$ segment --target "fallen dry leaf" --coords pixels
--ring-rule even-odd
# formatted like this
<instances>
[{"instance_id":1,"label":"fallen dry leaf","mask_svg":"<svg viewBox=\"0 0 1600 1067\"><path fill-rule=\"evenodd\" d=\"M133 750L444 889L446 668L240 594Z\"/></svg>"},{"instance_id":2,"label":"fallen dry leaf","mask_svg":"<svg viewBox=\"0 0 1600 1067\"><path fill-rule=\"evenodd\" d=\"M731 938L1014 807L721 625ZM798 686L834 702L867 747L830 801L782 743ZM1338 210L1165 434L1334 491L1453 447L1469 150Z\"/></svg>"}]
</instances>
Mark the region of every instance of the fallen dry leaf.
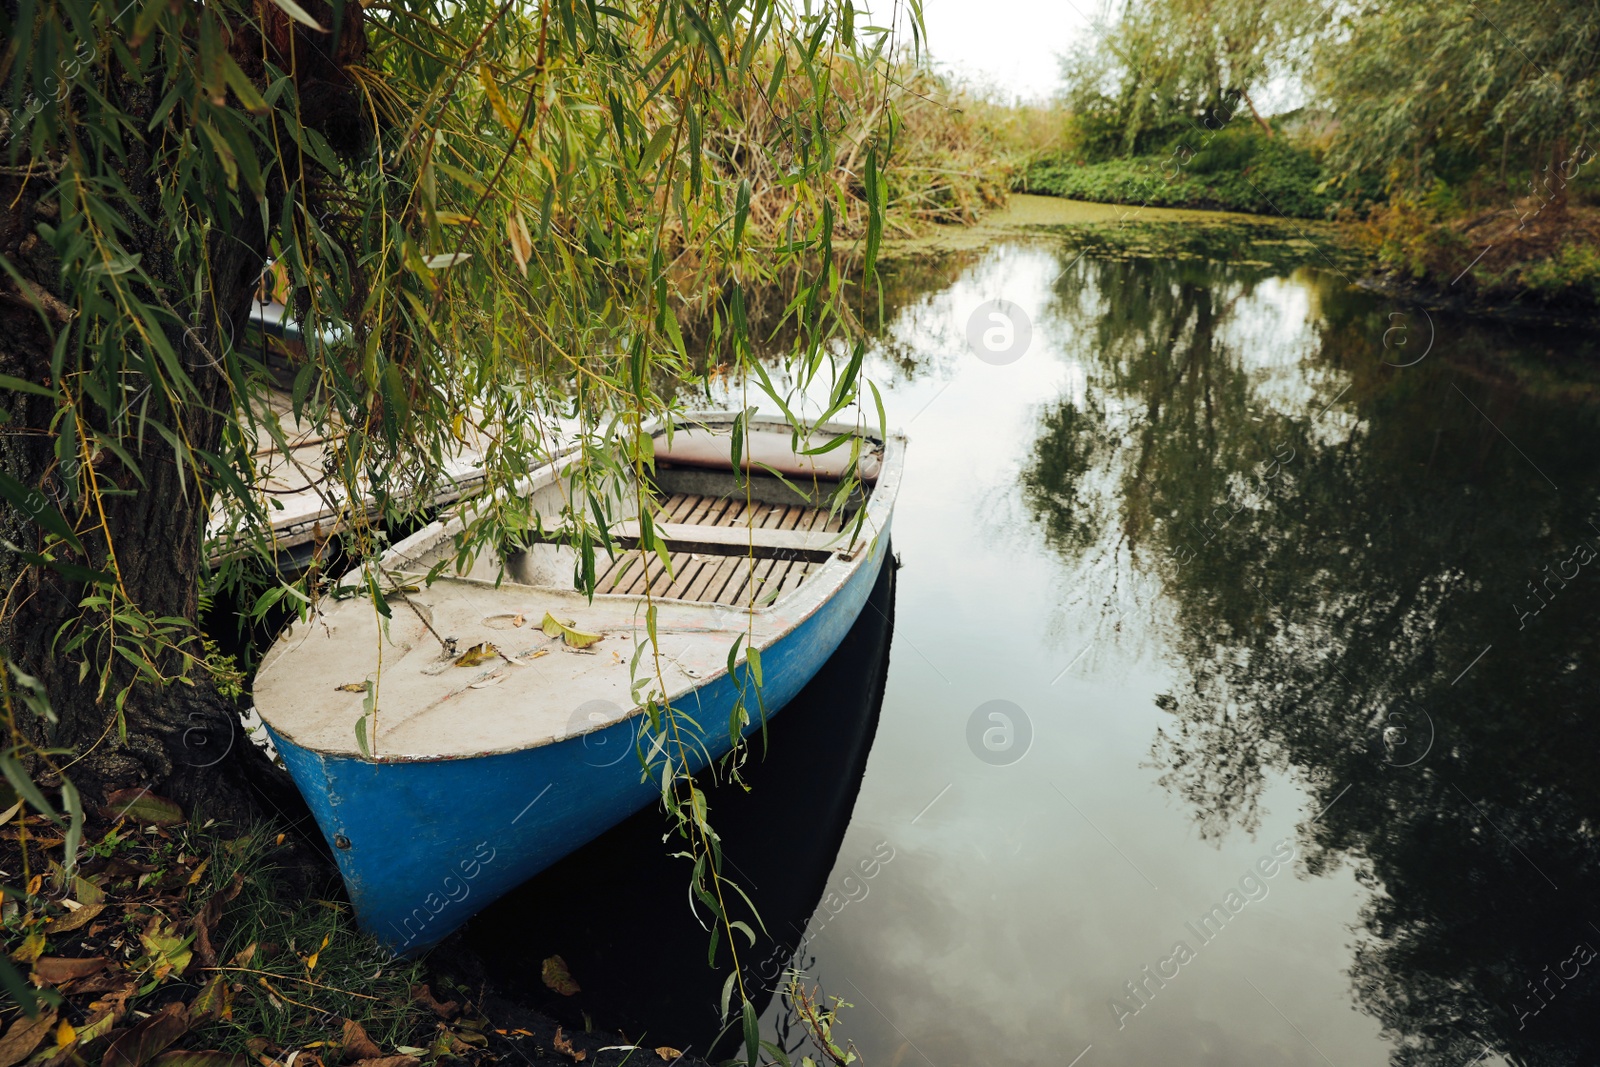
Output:
<instances>
[{"instance_id":1,"label":"fallen dry leaf","mask_svg":"<svg viewBox=\"0 0 1600 1067\"><path fill-rule=\"evenodd\" d=\"M486 641L469 648L454 661L457 667L470 667L480 665L495 658L500 654L498 648L493 644Z\"/></svg>"},{"instance_id":2,"label":"fallen dry leaf","mask_svg":"<svg viewBox=\"0 0 1600 1067\"><path fill-rule=\"evenodd\" d=\"M674 1060L682 1057L683 1053L679 1050L668 1046L661 1046L654 1050L658 1056L664 1060Z\"/></svg>"},{"instance_id":3,"label":"fallen dry leaf","mask_svg":"<svg viewBox=\"0 0 1600 1067\"><path fill-rule=\"evenodd\" d=\"M255 1036L246 1040L246 1046L263 1067L283 1067L271 1056L276 1047L263 1037Z\"/></svg>"},{"instance_id":4,"label":"fallen dry leaf","mask_svg":"<svg viewBox=\"0 0 1600 1067\"><path fill-rule=\"evenodd\" d=\"M110 1044L101 1060L101 1067L142 1067L186 1032L190 1026L186 1007L180 1003L171 1003L123 1033Z\"/></svg>"},{"instance_id":5,"label":"fallen dry leaf","mask_svg":"<svg viewBox=\"0 0 1600 1067\"><path fill-rule=\"evenodd\" d=\"M413 1001L419 1003L442 1018L449 1020L460 1014L460 1004L454 1000L443 1002L437 1001L427 983L411 987L410 993Z\"/></svg>"},{"instance_id":6,"label":"fallen dry leaf","mask_svg":"<svg viewBox=\"0 0 1600 1067\"><path fill-rule=\"evenodd\" d=\"M570 1040L566 1039L563 1034L562 1028L558 1027L553 1039L553 1046L557 1052L567 1056L577 1062L581 1062L587 1058L587 1051L575 1049Z\"/></svg>"},{"instance_id":7,"label":"fallen dry leaf","mask_svg":"<svg viewBox=\"0 0 1600 1067\"><path fill-rule=\"evenodd\" d=\"M143 825L168 826L179 825L187 821L183 811L175 802L154 794L143 788L132 788L116 791L107 796L104 808L111 819L127 818Z\"/></svg>"},{"instance_id":8,"label":"fallen dry leaf","mask_svg":"<svg viewBox=\"0 0 1600 1067\"><path fill-rule=\"evenodd\" d=\"M359 1023L353 1020L345 1019L343 1026L343 1057L346 1061L357 1060L375 1060L383 1057L380 1048L373 1042Z\"/></svg>"},{"instance_id":9,"label":"fallen dry leaf","mask_svg":"<svg viewBox=\"0 0 1600 1067\"><path fill-rule=\"evenodd\" d=\"M152 1061L152 1067L249 1067L251 1060L245 1055L231 1054L216 1050L177 1050L163 1053Z\"/></svg>"},{"instance_id":10,"label":"fallen dry leaf","mask_svg":"<svg viewBox=\"0 0 1600 1067\"><path fill-rule=\"evenodd\" d=\"M526 624L525 614L519 612L514 617L511 624L515 627L520 627Z\"/></svg>"},{"instance_id":11,"label":"fallen dry leaf","mask_svg":"<svg viewBox=\"0 0 1600 1067\"><path fill-rule=\"evenodd\" d=\"M228 887L212 895L194 918L191 925L195 935L194 954L202 967L214 967L217 962L216 951L210 940L210 932L220 920L225 906L237 897L243 888L244 876L242 872L236 872ZM232 966L248 966L249 958L255 951L255 945L251 944L234 959Z\"/></svg>"},{"instance_id":12,"label":"fallen dry leaf","mask_svg":"<svg viewBox=\"0 0 1600 1067\"><path fill-rule=\"evenodd\" d=\"M105 903L85 903L83 906L49 923L49 933L53 935L68 932L79 929L98 916L105 907Z\"/></svg>"},{"instance_id":13,"label":"fallen dry leaf","mask_svg":"<svg viewBox=\"0 0 1600 1067\"><path fill-rule=\"evenodd\" d=\"M581 991L561 955L554 955L542 961L541 979L548 988L564 996L573 996Z\"/></svg>"},{"instance_id":14,"label":"fallen dry leaf","mask_svg":"<svg viewBox=\"0 0 1600 1067\"><path fill-rule=\"evenodd\" d=\"M353 682L343 684L336 687L336 691L356 693L365 693L367 689L367 682Z\"/></svg>"},{"instance_id":15,"label":"fallen dry leaf","mask_svg":"<svg viewBox=\"0 0 1600 1067\"><path fill-rule=\"evenodd\" d=\"M93 1016L88 1023L77 1030L76 1037L80 1052L100 1039L110 1033L119 1014L113 1011L102 1011L97 1015Z\"/></svg>"},{"instance_id":16,"label":"fallen dry leaf","mask_svg":"<svg viewBox=\"0 0 1600 1067\"><path fill-rule=\"evenodd\" d=\"M107 991L107 995L90 1003L88 1009L90 1016L98 1022L103 1017L105 1021L104 1029L97 1032L96 1036L103 1034L126 1013L128 1000L136 994L137 984L133 978L124 971L119 975L112 976L122 978L122 984L118 987ZM85 1034L80 1036L80 1041L89 1042L87 1031L95 1026L93 1022L90 1027L85 1028ZM99 982L101 978L94 978L89 982Z\"/></svg>"},{"instance_id":17,"label":"fallen dry leaf","mask_svg":"<svg viewBox=\"0 0 1600 1067\"><path fill-rule=\"evenodd\" d=\"M44 982L54 985L95 974L107 966L107 960L103 957L72 958L52 957L42 957L33 964L33 973Z\"/></svg>"},{"instance_id":18,"label":"fallen dry leaf","mask_svg":"<svg viewBox=\"0 0 1600 1067\"><path fill-rule=\"evenodd\" d=\"M421 1061L418 1057L410 1055L398 1055L389 1057L385 1057L356 1061L355 1067L420 1067Z\"/></svg>"},{"instance_id":19,"label":"fallen dry leaf","mask_svg":"<svg viewBox=\"0 0 1600 1067\"><path fill-rule=\"evenodd\" d=\"M189 1011L192 1025L219 1019L227 1019L232 1017L232 996L230 984L224 975L217 974L200 991L190 1005Z\"/></svg>"},{"instance_id":20,"label":"fallen dry leaf","mask_svg":"<svg viewBox=\"0 0 1600 1067\"><path fill-rule=\"evenodd\" d=\"M0 1067L11 1067L25 1059L43 1039L55 1029L56 1013L52 1011L43 1011L37 1018L30 1020L25 1017L19 1017L0 1039Z\"/></svg>"},{"instance_id":21,"label":"fallen dry leaf","mask_svg":"<svg viewBox=\"0 0 1600 1067\"><path fill-rule=\"evenodd\" d=\"M102 972L91 977L73 982L72 992L74 996L90 994L98 994L117 991L130 984L131 978L119 970Z\"/></svg>"}]
</instances>

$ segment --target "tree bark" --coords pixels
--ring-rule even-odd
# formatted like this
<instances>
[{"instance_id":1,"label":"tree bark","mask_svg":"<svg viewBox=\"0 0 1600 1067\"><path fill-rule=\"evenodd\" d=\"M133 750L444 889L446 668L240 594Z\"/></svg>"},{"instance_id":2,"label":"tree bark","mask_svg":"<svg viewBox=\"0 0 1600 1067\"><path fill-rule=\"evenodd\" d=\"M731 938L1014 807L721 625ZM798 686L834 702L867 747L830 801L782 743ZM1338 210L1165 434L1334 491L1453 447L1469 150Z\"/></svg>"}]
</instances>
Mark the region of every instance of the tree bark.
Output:
<instances>
[{"instance_id":1,"label":"tree bark","mask_svg":"<svg viewBox=\"0 0 1600 1067\"><path fill-rule=\"evenodd\" d=\"M1559 219L1565 215L1568 204L1568 188L1571 178L1576 172L1575 167L1569 176L1568 141L1566 135L1561 135L1553 142L1551 158L1550 197L1549 205L1553 216Z\"/></svg>"},{"instance_id":2,"label":"tree bark","mask_svg":"<svg viewBox=\"0 0 1600 1067\"><path fill-rule=\"evenodd\" d=\"M58 721L18 722L35 746L72 749L69 777L90 802L116 789L143 786L177 801L193 813L241 823L278 812L296 819L305 811L291 785L244 733L235 701L222 695L207 670L171 652L157 666L163 675L185 680L160 687L143 680L98 637L69 660L59 648L74 627L106 625L105 613L79 607L97 587L28 562L9 549L0 554L0 579L7 596L0 612L0 644L10 662L41 681ZM81 328L52 250L36 231L59 216L52 181L7 170L0 178L0 252L22 279L0 278L0 373L58 391L54 398L14 391L0 395L0 468L59 510L76 529L88 557L74 562L117 576L129 600L146 614L196 620L210 495L159 436L119 441L139 465L137 474L111 455L83 456L83 466L63 470L54 453L61 384L51 381L52 334ZM210 233L206 250L212 288L200 308L175 307L193 326L166 330L198 394L168 408L167 422L197 452L217 453L233 403L224 362L233 339L243 337L253 292L266 260L270 239L257 214L248 213L230 230ZM360 5L344 3L345 22L338 35L316 33L290 22L273 3L256 5L257 26L239 26L232 50L248 74L260 74L264 52L282 69L294 69L302 103L336 149L352 150L363 139L361 110L343 68L364 58L366 45ZM115 172L149 220L165 220L158 184L172 140L160 126L140 141L131 131ZM136 224L123 242L154 279L180 295L190 289L175 267L172 233L160 222ZM121 109L146 120L127 129L143 131L161 98L160 86L111 76ZM31 514L8 505L0 509L0 537L25 551L38 552L44 535ZM111 415L83 403L78 413L109 433ZM325 26L335 25L329 3L302 1ZM277 219L285 189L269 187L267 218ZM71 504L71 479L101 491ZM107 658L112 661L112 684L101 693L98 675ZM32 769L50 785L50 769L37 761ZM119 716L115 694L131 685ZM143 293L149 303L165 302L157 293Z\"/></svg>"},{"instance_id":3,"label":"tree bark","mask_svg":"<svg viewBox=\"0 0 1600 1067\"><path fill-rule=\"evenodd\" d=\"M1274 133L1271 127L1258 111L1247 91L1241 88L1237 91L1248 107L1254 120L1264 132L1269 139L1274 138Z\"/></svg>"}]
</instances>

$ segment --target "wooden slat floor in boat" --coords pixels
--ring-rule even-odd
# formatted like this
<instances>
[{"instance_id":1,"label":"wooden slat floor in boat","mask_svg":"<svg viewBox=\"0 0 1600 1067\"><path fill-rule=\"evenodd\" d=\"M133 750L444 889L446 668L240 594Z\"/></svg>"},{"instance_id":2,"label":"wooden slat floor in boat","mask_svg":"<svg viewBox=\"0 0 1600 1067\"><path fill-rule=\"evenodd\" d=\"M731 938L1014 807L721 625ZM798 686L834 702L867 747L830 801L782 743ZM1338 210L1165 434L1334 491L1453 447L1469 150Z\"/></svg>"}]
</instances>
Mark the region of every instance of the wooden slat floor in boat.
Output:
<instances>
[{"instance_id":1,"label":"wooden slat floor in boat","mask_svg":"<svg viewBox=\"0 0 1600 1067\"><path fill-rule=\"evenodd\" d=\"M820 563L689 553L670 553L673 574L669 576L657 556L652 555L646 564L636 549L618 553L615 561L597 580L595 592L643 596L647 583L653 597L727 604L763 606L799 585ZM753 503L737 498L676 494L661 502L661 516L668 522L692 525L798 530L838 531L841 527L841 516L830 517L826 509Z\"/></svg>"}]
</instances>

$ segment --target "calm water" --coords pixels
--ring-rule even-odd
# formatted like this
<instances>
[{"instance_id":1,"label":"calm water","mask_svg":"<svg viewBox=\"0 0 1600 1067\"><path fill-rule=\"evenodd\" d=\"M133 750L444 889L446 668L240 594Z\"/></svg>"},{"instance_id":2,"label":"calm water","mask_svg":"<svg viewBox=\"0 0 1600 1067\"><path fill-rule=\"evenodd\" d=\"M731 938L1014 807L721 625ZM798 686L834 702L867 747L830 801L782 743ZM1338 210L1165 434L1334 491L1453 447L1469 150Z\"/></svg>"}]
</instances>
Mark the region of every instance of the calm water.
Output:
<instances>
[{"instance_id":1,"label":"calm water","mask_svg":"<svg viewBox=\"0 0 1600 1067\"><path fill-rule=\"evenodd\" d=\"M754 957L793 959L847 1007L840 1029L871 1067L997 1065L1600 1063L1600 702L1593 665L1600 612L1600 434L1592 388L1571 378L1596 353L1589 338L1429 317L1351 288L1335 263L1301 247L1228 245L1223 259L1187 230L1163 252L1063 232L899 269L872 373L911 444L893 537L902 565L826 676L776 722L772 756L749 796L721 796L712 813L771 933ZM720 984L685 901L686 870L662 857L660 815L648 812L501 903L468 931L503 981L537 992L537 959L561 950L585 994L549 1007L648 1030L648 1044L708 1045ZM795 1046L776 997L766 1008L767 1030Z\"/></svg>"}]
</instances>

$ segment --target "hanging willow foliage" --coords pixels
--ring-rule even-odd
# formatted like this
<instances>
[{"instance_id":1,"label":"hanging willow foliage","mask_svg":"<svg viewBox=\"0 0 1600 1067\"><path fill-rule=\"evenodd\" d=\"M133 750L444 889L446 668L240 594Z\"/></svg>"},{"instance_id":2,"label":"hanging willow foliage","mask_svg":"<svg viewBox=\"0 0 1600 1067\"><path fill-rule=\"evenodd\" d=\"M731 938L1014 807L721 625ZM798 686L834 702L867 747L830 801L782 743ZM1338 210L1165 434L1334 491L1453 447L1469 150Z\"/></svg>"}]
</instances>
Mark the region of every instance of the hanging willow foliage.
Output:
<instances>
[{"instance_id":1,"label":"hanging willow foliage","mask_svg":"<svg viewBox=\"0 0 1600 1067\"><path fill-rule=\"evenodd\" d=\"M480 451L484 475L459 560L538 528L576 550L576 586L589 592L618 499L649 509L648 426L677 412L706 369L686 345L679 313L691 309L727 370L791 417L796 429L843 413L864 422L858 389L863 345L850 326L871 296L895 125L888 88L897 34L861 23L849 0L795 7L780 0L372 0L5 0L0 240L0 360L6 595L0 618L4 654L52 699L60 723L12 726L8 769L30 753L36 777L60 778L45 736L79 748L77 771L102 787L160 772L160 748L136 743L183 689L217 685L222 667L196 620L206 598L247 589L258 616L277 603L310 613L326 585L279 572L258 465L268 449L288 454L290 430L322 439L327 457L314 482L342 506L347 557L365 566L375 610L386 611L375 562L386 530L414 522L467 444ZM667 705L644 664L637 690L661 739L649 767L690 846L697 897L723 917L716 842ZM265 269L304 338L286 373L243 328ZM534 516L512 488L532 468L574 450L569 510ZM752 290L788 285L780 366L758 362L746 307ZM915 0L903 14L914 48L921 38Z\"/></svg>"}]
</instances>

